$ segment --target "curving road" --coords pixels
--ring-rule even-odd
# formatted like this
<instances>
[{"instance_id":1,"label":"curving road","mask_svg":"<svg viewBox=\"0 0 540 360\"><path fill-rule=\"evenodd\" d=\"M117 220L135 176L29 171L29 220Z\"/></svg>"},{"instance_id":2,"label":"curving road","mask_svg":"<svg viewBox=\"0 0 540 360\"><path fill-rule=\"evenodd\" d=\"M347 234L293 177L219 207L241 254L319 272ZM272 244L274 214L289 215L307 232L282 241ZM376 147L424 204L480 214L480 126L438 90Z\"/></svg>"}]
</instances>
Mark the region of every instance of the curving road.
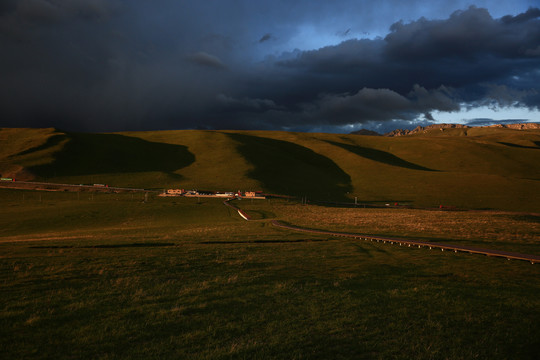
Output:
<instances>
[{"instance_id":1,"label":"curving road","mask_svg":"<svg viewBox=\"0 0 540 360\"><path fill-rule=\"evenodd\" d=\"M223 201L223 204L233 209L238 212L239 215L244 219L248 221L252 220L251 219L251 217L249 215L239 208L229 203L232 200L234 200L234 198L232 199L230 199Z\"/></svg>"},{"instance_id":2,"label":"curving road","mask_svg":"<svg viewBox=\"0 0 540 360\"><path fill-rule=\"evenodd\" d=\"M290 230L325 235L358 239L366 241L373 241L410 247L425 247L431 249L439 249L443 251L465 252L473 254L480 254L492 257L500 257L502 258L528 261L533 264L540 263L540 256L488 249L465 246L426 242L413 240L407 240L359 234L337 232L322 230L317 230L304 228L292 225L287 225L277 220L271 220L272 225ZM241 217L250 222L251 217L242 210L233 205L229 204L229 200L222 202L227 206L237 211Z\"/></svg>"},{"instance_id":3,"label":"curving road","mask_svg":"<svg viewBox=\"0 0 540 360\"><path fill-rule=\"evenodd\" d=\"M316 230L303 228L296 226L288 225L284 224L277 220L272 220L271 222L274 226L296 231L343 237L353 238L368 241L373 241L411 247L412 246L420 248L422 247L426 247L430 249L441 249L442 251L467 252L473 254L480 254L493 257L500 257L508 259L523 260L533 263L540 263L540 256L502 251L464 246L452 245L419 241L398 239L350 233L344 233L321 230Z\"/></svg>"}]
</instances>

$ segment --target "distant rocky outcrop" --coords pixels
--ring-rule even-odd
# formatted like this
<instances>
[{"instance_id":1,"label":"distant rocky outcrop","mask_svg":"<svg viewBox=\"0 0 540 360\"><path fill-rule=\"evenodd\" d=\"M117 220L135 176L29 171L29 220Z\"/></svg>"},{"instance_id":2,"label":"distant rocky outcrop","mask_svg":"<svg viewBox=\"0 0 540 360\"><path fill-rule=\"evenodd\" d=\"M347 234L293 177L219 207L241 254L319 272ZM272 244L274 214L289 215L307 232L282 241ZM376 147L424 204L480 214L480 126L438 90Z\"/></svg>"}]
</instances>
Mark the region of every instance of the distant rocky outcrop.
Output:
<instances>
[{"instance_id":1,"label":"distant rocky outcrop","mask_svg":"<svg viewBox=\"0 0 540 360\"><path fill-rule=\"evenodd\" d=\"M376 136L380 136L382 135L377 132L365 129L360 129L360 130L352 132L350 134L355 135L359 135Z\"/></svg>"},{"instance_id":2,"label":"distant rocky outcrop","mask_svg":"<svg viewBox=\"0 0 540 360\"><path fill-rule=\"evenodd\" d=\"M507 128L512 129L523 130L536 129L540 129L540 123L521 123L517 124L499 124L488 126L489 127Z\"/></svg>"},{"instance_id":3,"label":"distant rocky outcrop","mask_svg":"<svg viewBox=\"0 0 540 360\"><path fill-rule=\"evenodd\" d=\"M439 130L444 131L444 129L460 128L465 129L471 128L471 126L460 124L435 124L424 127L419 126L412 130L404 129L397 129L388 133L384 134L384 136L392 137L401 136L411 135L421 133L425 133L431 130ZM534 129L540 129L540 123L521 123L519 124L499 124L487 126L482 126L478 128L504 128L521 130Z\"/></svg>"}]
</instances>

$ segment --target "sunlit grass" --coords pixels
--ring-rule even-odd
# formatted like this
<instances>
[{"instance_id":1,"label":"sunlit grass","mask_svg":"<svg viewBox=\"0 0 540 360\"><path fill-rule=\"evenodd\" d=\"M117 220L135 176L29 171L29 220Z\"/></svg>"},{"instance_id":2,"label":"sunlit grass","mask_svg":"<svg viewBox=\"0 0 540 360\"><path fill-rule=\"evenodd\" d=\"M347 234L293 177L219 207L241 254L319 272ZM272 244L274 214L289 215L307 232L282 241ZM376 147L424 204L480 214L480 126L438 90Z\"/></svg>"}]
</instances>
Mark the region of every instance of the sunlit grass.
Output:
<instances>
[{"instance_id":1,"label":"sunlit grass","mask_svg":"<svg viewBox=\"0 0 540 360\"><path fill-rule=\"evenodd\" d=\"M540 215L536 214L495 211L449 211L436 209L428 210L397 208L392 207L375 209L365 208L346 208L302 205L296 202L287 202L274 200L257 203L241 202L242 209L251 210L253 214L263 211L271 217L278 219L287 219L290 223L304 227L382 236L408 238L431 241L467 245L536 254L540 254Z\"/></svg>"}]
</instances>

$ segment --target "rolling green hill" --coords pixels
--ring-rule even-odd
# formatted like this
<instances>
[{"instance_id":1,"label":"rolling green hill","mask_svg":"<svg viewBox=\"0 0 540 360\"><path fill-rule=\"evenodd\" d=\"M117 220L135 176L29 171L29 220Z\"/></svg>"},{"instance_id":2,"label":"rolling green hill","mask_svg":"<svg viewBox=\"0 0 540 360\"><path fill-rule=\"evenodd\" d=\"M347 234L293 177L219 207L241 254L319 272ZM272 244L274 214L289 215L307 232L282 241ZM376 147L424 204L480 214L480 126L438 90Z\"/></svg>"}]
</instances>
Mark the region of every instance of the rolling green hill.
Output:
<instances>
[{"instance_id":1,"label":"rolling green hill","mask_svg":"<svg viewBox=\"0 0 540 360\"><path fill-rule=\"evenodd\" d=\"M406 202L418 206L454 206L466 208L490 208L520 211L540 211L540 130L519 130L500 128L469 128L427 132L409 136L393 137L260 131L165 131L104 134L86 134L64 133L54 129L0 129L0 170L1 176L72 183L105 183L117 186L129 186L149 188L189 188L219 190L256 190L307 197L314 200L351 201L357 196L359 202Z\"/></svg>"}]
</instances>

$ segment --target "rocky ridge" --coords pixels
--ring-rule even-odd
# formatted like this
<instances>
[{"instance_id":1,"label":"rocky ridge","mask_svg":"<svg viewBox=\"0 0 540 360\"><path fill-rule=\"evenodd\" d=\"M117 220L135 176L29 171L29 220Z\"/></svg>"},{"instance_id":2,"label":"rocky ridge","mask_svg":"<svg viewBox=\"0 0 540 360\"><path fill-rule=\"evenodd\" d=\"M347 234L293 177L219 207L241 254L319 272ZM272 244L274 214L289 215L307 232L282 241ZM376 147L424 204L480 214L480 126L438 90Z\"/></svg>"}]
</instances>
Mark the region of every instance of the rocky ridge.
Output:
<instances>
[{"instance_id":1,"label":"rocky ridge","mask_svg":"<svg viewBox=\"0 0 540 360\"><path fill-rule=\"evenodd\" d=\"M422 126L417 126L414 130L402 129L397 129L383 135L386 136L391 137L400 136L411 135L419 133L424 133L430 130L434 130L438 129L441 130L453 128L471 128L467 125L457 124L435 124L424 127Z\"/></svg>"},{"instance_id":2,"label":"rocky ridge","mask_svg":"<svg viewBox=\"0 0 540 360\"><path fill-rule=\"evenodd\" d=\"M381 136L393 137L411 135L421 133L425 133L432 130L439 130L443 131L447 129L459 128L468 129L473 127L471 126L460 124L450 124L444 123L442 124L435 124L423 127L424 126L417 126L414 130L402 129L397 129L383 135ZM540 123L519 123L517 124L498 124L487 126L482 126L479 128L505 128L519 130L540 129ZM361 135L382 135L376 132L364 129L363 129L350 133L352 134Z\"/></svg>"}]
</instances>

